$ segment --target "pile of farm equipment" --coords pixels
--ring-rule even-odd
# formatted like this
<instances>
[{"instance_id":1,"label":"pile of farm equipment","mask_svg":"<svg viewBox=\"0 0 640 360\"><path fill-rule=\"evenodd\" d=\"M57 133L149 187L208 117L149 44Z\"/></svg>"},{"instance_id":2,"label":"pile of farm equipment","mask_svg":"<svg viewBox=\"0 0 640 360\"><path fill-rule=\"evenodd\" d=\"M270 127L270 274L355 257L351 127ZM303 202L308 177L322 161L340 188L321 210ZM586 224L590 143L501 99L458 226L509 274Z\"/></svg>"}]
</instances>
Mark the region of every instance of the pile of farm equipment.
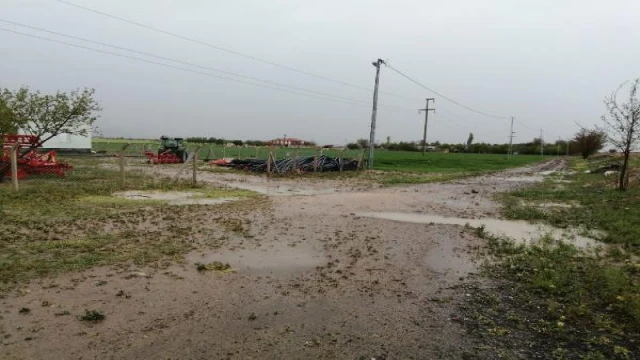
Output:
<instances>
[{"instance_id":1,"label":"pile of farm equipment","mask_svg":"<svg viewBox=\"0 0 640 360\"><path fill-rule=\"evenodd\" d=\"M323 155L318 157L298 157L294 158L268 161L256 159L241 160L237 159L211 162L213 165L230 167L236 169L254 172L269 172L282 174L287 173L324 172L347 171L359 170L360 164L359 160L350 159L329 157Z\"/></svg>"},{"instance_id":2,"label":"pile of farm equipment","mask_svg":"<svg viewBox=\"0 0 640 360\"><path fill-rule=\"evenodd\" d=\"M0 161L0 175L3 177L11 177L11 149L15 147L16 151L17 175L18 179L23 179L35 175L47 174L59 176L65 176L67 172L71 170L71 166L64 162L57 161L56 156L56 152L52 150L41 154L37 149L43 146L39 137L32 135L2 135L3 151Z\"/></svg>"},{"instance_id":3,"label":"pile of farm equipment","mask_svg":"<svg viewBox=\"0 0 640 360\"><path fill-rule=\"evenodd\" d=\"M188 158L188 153L184 144L184 138L173 138L162 136L159 149L156 153L147 150L144 154L148 158L150 163L157 164L173 164L186 162Z\"/></svg>"}]
</instances>

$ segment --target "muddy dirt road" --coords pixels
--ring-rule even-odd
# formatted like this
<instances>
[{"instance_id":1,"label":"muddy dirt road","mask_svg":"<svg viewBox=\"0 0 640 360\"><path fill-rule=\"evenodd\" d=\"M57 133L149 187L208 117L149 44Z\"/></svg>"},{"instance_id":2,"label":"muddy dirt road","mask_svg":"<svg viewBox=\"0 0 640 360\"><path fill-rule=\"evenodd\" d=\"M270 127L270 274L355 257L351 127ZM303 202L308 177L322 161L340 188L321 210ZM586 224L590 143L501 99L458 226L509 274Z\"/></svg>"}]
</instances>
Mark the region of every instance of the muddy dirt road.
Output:
<instances>
[{"instance_id":1,"label":"muddy dirt road","mask_svg":"<svg viewBox=\"0 0 640 360\"><path fill-rule=\"evenodd\" d=\"M243 226L227 233L228 245L214 251L204 247L187 255L181 263L168 262L142 268L127 264L37 280L2 295L0 326L3 335L0 351L3 358L28 359L124 359L188 358L193 359L451 359L472 358L473 344L460 324L453 320L457 303L467 295L462 284L477 271L472 256L483 241L459 225L409 222L372 217L372 213L426 214L473 219L498 217L499 206L491 200L493 194L540 181L545 171L563 169L563 162L553 161L540 165L446 183L437 183L356 191L329 181L277 183L268 206L243 213ZM229 263L236 272L196 271L195 262L207 263L215 260ZM86 309L100 309L107 318L97 323L80 322L77 317ZM233 186L237 183L259 191L263 179L247 177L239 181L233 178L227 183ZM200 179L213 184L225 183L225 174L203 174Z\"/></svg>"}]
</instances>

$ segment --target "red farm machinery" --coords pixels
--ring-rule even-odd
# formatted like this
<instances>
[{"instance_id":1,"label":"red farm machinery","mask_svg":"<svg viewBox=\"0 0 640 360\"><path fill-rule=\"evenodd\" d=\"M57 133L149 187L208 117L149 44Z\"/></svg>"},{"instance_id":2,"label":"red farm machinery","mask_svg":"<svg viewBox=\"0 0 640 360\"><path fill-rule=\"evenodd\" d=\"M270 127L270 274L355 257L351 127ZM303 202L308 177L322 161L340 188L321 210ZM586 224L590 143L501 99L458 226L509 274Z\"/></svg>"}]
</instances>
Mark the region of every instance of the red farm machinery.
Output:
<instances>
[{"instance_id":1,"label":"red farm machinery","mask_svg":"<svg viewBox=\"0 0 640 360\"><path fill-rule=\"evenodd\" d=\"M73 168L66 163L57 161L56 156L56 152L52 150L41 154L37 149L43 146L38 136L30 135L2 135L3 152L0 158L0 177L11 177L11 150L15 145L16 150L17 168L17 178L22 179L35 175L48 174L62 177Z\"/></svg>"},{"instance_id":2,"label":"red farm machinery","mask_svg":"<svg viewBox=\"0 0 640 360\"><path fill-rule=\"evenodd\" d=\"M156 154L155 152L148 151L144 153L153 164L168 164L183 163L187 161L188 157L188 153L184 145L184 138L173 138L162 136L160 139L160 146Z\"/></svg>"}]
</instances>

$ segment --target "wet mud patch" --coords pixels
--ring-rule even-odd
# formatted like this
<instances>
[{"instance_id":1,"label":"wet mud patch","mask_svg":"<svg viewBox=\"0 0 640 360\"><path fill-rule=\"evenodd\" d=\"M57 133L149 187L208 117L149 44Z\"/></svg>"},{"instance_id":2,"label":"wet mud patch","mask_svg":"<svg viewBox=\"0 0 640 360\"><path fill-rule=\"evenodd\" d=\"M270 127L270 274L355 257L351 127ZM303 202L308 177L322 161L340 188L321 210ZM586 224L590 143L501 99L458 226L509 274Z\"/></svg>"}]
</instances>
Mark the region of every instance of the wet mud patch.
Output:
<instances>
[{"instance_id":1,"label":"wet mud patch","mask_svg":"<svg viewBox=\"0 0 640 360\"><path fill-rule=\"evenodd\" d=\"M118 192L113 194L115 197L132 201L140 201L161 202L170 205L214 205L227 203L240 200L240 197L209 197L206 193L193 191L126 191L124 192Z\"/></svg>"},{"instance_id":2,"label":"wet mud patch","mask_svg":"<svg viewBox=\"0 0 640 360\"><path fill-rule=\"evenodd\" d=\"M306 244L288 244L283 242L269 244L269 246L229 249L207 253L199 252L192 253L186 256L187 262L200 263L206 263L218 261L230 264L237 271L248 274L284 273L295 272L299 272L312 269L322 264L325 260L323 253Z\"/></svg>"},{"instance_id":3,"label":"wet mud patch","mask_svg":"<svg viewBox=\"0 0 640 360\"><path fill-rule=\"evenodd\" d=\"M429 214L397 213L389 212L369 212L357 214L360 216L403 222L432 224L438 224L468 226L480 228L496 237L510 238L519 243L524 244L534 243L544 236L549 236L575 246L582 249L600 247L605 245L595 239L579 235L578 229L561 229L542 224L532 224L525 221L504 220L489 218L475 219L451 217Z\"/></svg>"}]
</instances>

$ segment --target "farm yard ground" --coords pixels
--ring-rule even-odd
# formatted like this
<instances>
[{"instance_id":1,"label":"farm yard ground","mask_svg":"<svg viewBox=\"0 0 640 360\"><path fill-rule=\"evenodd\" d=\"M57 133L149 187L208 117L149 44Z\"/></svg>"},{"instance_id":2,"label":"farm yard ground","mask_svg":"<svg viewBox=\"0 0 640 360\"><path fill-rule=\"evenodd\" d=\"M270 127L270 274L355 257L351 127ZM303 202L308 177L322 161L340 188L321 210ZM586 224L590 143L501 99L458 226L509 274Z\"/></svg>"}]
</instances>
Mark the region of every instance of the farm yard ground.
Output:
<instances>
[{"instance_id":1,"label":"farm yard ground","mask_svg":"<svg viewBox=\"0 0 640 360\"><path fill-rule=\"evenodd\" d=\"M491 229L388 217L390 213L475 220L504 218L502 200L509 208L518 204L502 196L522 196L524 189L559 185L571 188L565 181L575 181L569 174L551 178L547 175L566 169L564 160L554 160L496 173L421 184L383 186L386 174L346 175L272 179L236 173L200 172L201 187L192 188L182 182L174 183L162 179L175 173L178 165L159 166L153 171L130 173L125 189L117 188L109 158L77 163L74 173L62 182L39 180L27 181L16 196L2 186L0 278L2 282L0 325L3 357L20 359L43 358L344 358L411 359L560 358L632 358L639 353L634 316L637 288L618 294L614 288L609 295L624 297L600 318L599 331L578 333L580 314L558 312L574 304L556 302L556 294L534 297L540 289L528 285L530 279L514 273L507 263L514 255L531 267L540 259L564 260L566 271L578 253L570 248L552 246L543 241L535 254L496 238ZM619 278L604 279L604 284L626 287L638 278L629 248L614 254L625 262ZM162 192L195 193L187 198L235 200L220 204L172 204L166 199L146 196ZM145 196L142 200L112 194L122 191ZM534 190L528 201L551 201ZM597 274L599 263L587 262L590 275ZM556 280L565 287L572 281L569 277ZM553 305L554 313L539 311Z\"/></svg>"}]
</instances>

